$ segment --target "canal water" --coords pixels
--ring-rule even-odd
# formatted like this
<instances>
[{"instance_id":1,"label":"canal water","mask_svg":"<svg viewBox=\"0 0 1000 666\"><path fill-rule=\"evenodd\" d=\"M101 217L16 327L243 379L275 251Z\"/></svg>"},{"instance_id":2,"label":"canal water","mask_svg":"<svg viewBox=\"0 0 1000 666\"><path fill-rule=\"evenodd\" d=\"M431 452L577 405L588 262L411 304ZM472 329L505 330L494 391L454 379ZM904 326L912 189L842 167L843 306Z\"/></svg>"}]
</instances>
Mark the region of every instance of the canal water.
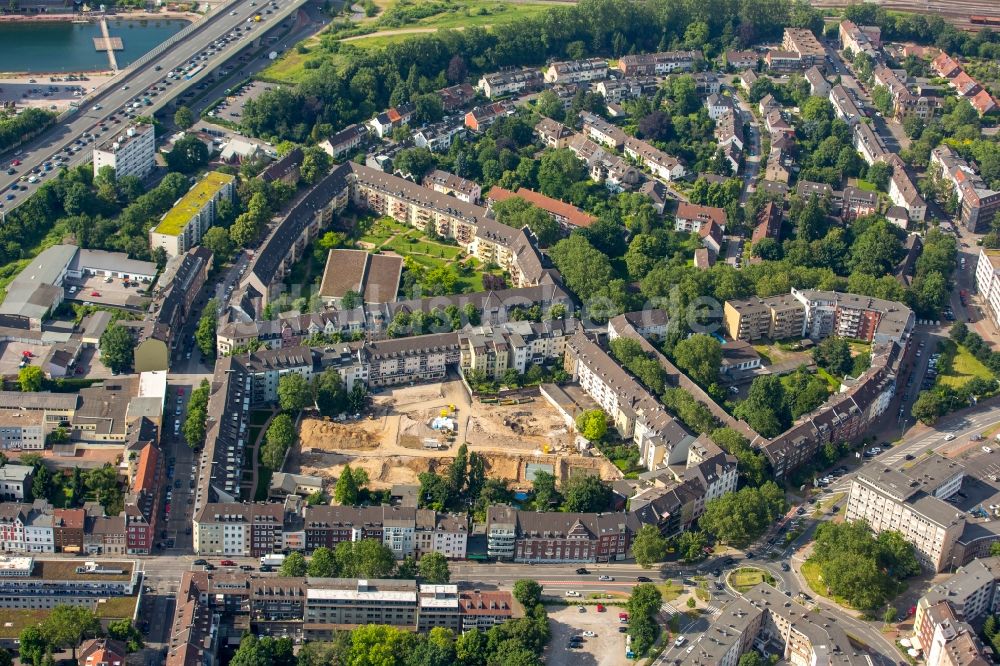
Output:
<instances>
[{"instance_id":1,"label":"canal water","mask_svg":"<svg viewBox=\"0 0 1000 666\"><path fill-rule=\"evenodd\" d=\"M31 23L0 23L0 73L22 72L31 73L92 71L111 69L106 51L96 51L93 39L102 35L99 23L41 22ZM109 35L123 39L124 51L115 51L119 67L123 68L188 25L187 21L176 19L108 20Z\"/></svg>"}]
</instances>

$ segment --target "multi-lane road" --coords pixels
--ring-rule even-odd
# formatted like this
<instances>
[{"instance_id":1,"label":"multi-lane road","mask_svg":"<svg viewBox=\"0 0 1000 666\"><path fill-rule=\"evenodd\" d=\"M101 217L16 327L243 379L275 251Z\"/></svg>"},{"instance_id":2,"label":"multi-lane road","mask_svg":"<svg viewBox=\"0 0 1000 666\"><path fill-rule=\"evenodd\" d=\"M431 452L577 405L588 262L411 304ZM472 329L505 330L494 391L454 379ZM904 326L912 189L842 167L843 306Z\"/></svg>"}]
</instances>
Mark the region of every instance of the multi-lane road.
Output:
<instances>
[{"instance_id":1,"label":"multi-lane road","mask_svg":"<svg viewBox=\"0 0 1000 666\"><path fill-rule=\"evenodd\" d=\"M168 48L149 62L128 68L98 91L84 99L75 113L28 144L0 156L0 190L3 194L4 212L10 212L25 200L45 181L44 177L32 184L22 180L21 176L28 176L58 155L65 156L64 166L73 166L90 161L97 131L102 123L109 129L96 137L98 142L124 128L129 120L122 112L137 97L145 97L145 91L162 84L170 71L178 71L195 58L202 69L189 79L178 76L156 98L151 106L142 106L135 111L145 115L154 112L185 90L214 75L218 67L255 42L266 32L295 13L308 0L277 0L265 10L265 2L238 0L220 5L213 13L203 18L186 38ZM6 173L14 161L19 161L14 174ZM263 22L254 22L253 17L262 12ZM228 36L230 41L219 46L215 43ZM22 188L15 193L10 188L15 182ZM8 193L16 195L14 200L5 200ZM230 34L238 31L240 36L234 39ZM66 150L74 148L79 149L71 154Z\"/></svg>"}]
</instances>

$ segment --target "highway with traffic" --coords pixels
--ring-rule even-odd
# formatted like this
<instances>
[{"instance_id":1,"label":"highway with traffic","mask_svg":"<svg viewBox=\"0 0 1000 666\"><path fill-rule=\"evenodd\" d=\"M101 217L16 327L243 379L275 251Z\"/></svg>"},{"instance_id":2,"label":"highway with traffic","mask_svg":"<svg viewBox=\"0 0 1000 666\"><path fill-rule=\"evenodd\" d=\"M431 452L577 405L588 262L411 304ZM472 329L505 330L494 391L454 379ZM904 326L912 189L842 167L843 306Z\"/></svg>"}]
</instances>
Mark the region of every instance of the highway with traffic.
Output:
<instances>
[{"instance_id":1,"label":"highway with traffic","mask_svg":"<svg viewBox=\"0 0 1000 666\"><path fill-rule=\"evenodd\" d=\"M29 143L0 157L0 212L10 212L33 194L46 180L45 176L63 166L70 167L91 161L93 146L128 125L131 115L150 115L205 79L214 78L218 69L250 45L257 45L264 34L299 10L308 0L270 0L263 2L236 0L220 5L215 12L203 18L186 38L171 46L147 62L143 59L114 78L101 89L81 100L76 111Z\"/></svg>"}]
</instances>

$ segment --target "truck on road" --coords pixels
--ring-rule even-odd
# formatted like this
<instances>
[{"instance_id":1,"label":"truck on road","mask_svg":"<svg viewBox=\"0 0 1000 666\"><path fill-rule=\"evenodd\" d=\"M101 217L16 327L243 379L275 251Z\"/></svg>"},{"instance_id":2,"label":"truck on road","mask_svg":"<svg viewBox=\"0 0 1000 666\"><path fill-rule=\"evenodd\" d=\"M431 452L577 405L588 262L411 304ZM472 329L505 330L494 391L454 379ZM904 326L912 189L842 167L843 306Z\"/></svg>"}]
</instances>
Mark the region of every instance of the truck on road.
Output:
<instances>
[{"instance_id":1,"label":"truck on road","mask_svg":"<svg viewBox=\"0 0 1000 666\"><path fill-rule=\"evenodd\" d=\"M259 562L263 566L281 566L285 560L286 556L282 554L269 554L261 557Z\"/></svg>"}]
</instances>

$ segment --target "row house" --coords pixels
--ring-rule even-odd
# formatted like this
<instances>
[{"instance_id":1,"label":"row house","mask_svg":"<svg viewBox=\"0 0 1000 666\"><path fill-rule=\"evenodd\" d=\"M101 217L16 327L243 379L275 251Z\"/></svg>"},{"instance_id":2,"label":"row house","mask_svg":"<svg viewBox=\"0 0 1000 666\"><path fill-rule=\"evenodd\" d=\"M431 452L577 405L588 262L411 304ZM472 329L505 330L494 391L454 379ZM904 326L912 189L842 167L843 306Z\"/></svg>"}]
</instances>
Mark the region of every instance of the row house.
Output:
<instances>
[{"instance_id":1,"label":"row house","mask_svg":"<svg viewBox=\"0 0 1000 666\"><path fill-rule=\"evenodd\" d=\"M375 116L368 124L372 132L377 135L380 139L390 136L394 130L407 124L412 120L415 112L415 106L410 103L391 108Z\"/></svg>"},{"instance_id":2,"label":"row house","mask_svg":"<svg viewBox=\"0 0 1000 666\"><path fill-rule=\"evenodd\" d=\"M940 76L948 79L950 87L955 90L957 95L968 99L981 117L997 110L997 102L986 89L964 71L959 63L942 51L931 63L932 69Z\"/></svg>"},{"instance_id":3,"label":"row house","mask_svg":"<svg viewBox=\"0 0 1000 666\"><path fill-rule=\"evenodd\" d=\"M525 68L518 70L506 70L485 75L478 81L476 89L489 99L493 99L542 90L545 81L542 72L536 69Z\"/></svg>"},{"instance_id":4,"label":"row house","mask_svg":"<svg viewBox=\"0 0 1000 666\"><path fill-rule=\"evenodd\" d=\"M619 103L624 100L635 99L640 97L653 95L659 87L660 81L656 77L648 76L638 76L616 79L607 79L600 81L595 85L594 90L603 97L609 103Z\"/></svg>"},{"instance_id":5,"label":"row house","mask_svg":"<svg viewBox=\"0 0 1000 666\"><path fill-rule=\"evenodd\" d=\"M933 115L937 107L934 99L921 95L914 95L908 88L898 72L880 64L872 71L876 85L880 85L889 90L893 100L893 114L896 119L901 121L908 117L913 116L926 120ZM905 79L906 75L904 71L902 75Z\"/></svg>"},{"instance_id":6,"label":"row house","mask_svg":"<svg viewBox=\"0 0 1000 666\"><path fill-rule=\"evenodd\" d=\"M194 552L199 555L220 556L258 557L279 551L283 548L283 527L285 520L285 511L282 504L248 504L231 502L227 503L206 503L194 517L192 531Z\"/></svg>"},{"instance_id":7,"label":"row house","mask_svg":"<svg viewBox=\"0 0 1000 666\"><path fill-rule=\"evenodd\" d=\"M626 76L660 76L679 71L692 71L703 56L700 51L671 51L646 54L625 55L618 60L618 69Z\"/></svg>"},{"instance_id":8,"label":"row house","mask_svg":"<svg viewBox=\"0 0 1000 666\"><path fill-rule=\"evenodd\" d=\"M850 222L858 218L876 213L879 208L879 193L853 186L846 186L843 191L835 196L840 208L842 221Z\"/></svg>"},{"instance_id":9,"label":"row house","mask_svg":"<svg viewBox=\"0 0 1000 666\"><path fill-rule=\"evenodd\" d=\"M852 126L858 124L865 115L860 109L851 92L841 84L837 84L832 87L829 94L829 99L834 108L837 117Z\"/></svg>"},{"instance_id":10,"label":"row house","mask_svg":"<svg viewBox=\"0 0 1000 666\"><path fill-rule=\"evenodd\" d=\"M478 133L483 132L499 119L510 116L514 113L514 107L508 103L502 102L494 103L475 107L465 115L465 126L470 130Z\"/></svg>"},{"instance_id":11,"label":"row house","mask_svg":"<svg viewBox=\"0 0 1000 666\"><path fill-rule=\"evenodd\" d=\"M838 31L842 48L855 54L860 53L865 53L874 59L878 61L878 52L881 47L881 29L877 26L860 26L849 20L843 20L839 25Z\"/></svg>"},{"instance_id":12,"label":"row house","mask_svg":"<svg viewBox=\"0 0 1000 666\"><path fill-rule=\"evenodd\" d=\"M369 362L369 385L375 387L388 386L417 381L431 381L443 379L446 375L449 367L457 366L460 360L460 346L457 333L439 333L406 338L383 340L369 343L366 350Z\"/></svg>"},{"instance_id":13,"label":"row house","mask_svg":"<svg viewBox=\"0 0 1000 666\"><path fill-rule=\"evenodd\" d=\"M553 149L561 149L566 147L569 139L575 135L573 130L558 122L544 116L534 127L534 133L543 146Z\"/></svg>"},{"instance_id":14,"label":"row house","mask_svg":"<svg viewBox=\"0 0 1000 666\"><path fill-rule=\"evenodd\" d=\"M700 232L703 226L714 223L724 230L727 224L727 216L724 209L717 207L705 206L683 202L679 202L675 217L675 230L696 233Z\"/></svg>"},{"instance_id":15,"label":"row house","mask_svg":"<svg viewBox=\"0 0 1000 666\"><path fill-rule=\"evenodd\" d=\"M736 113L730 111L724 113L717 117L716 127L714 132L717 143L721 147L732 145L739 151L743 151L744 143L743 125L742 120Z\"/></svg>"},{"instance_id":16,"label":"row house","mask_svg":"<svg viewBox=\"0 0 1000 666\"><path fill-rule=\"evenodd\" d=\"M600 144L606 148L614 150L619 150L623 148L630 137L620 128L605 120L599 116L588 111L583 111L578 115L583 125L583 134L588 138Z\"/></svg>"},{"instance_id":17,"label":"row house","mask_svg":"<svg viewBox=\"0 0 1000 666\"><path fill-rule=\"evenodd\" d=\"M464 138L467 134L467 129L464 124L464 117L460 122L444 121L423 127L413 134L414 145L419 148L426 148L433 152L444 152L448 150L456 138Z\"/></svg>"},{"instance_id":18,"label":"row house","mask_svg":"<svg viewBox=\"0 0 1000 666\"><path fill-rule=\"evenodd\" d=\"M467 83L462 83L444 88L437 91L442 101L443 109L445 113L450 113L466 106L475 98L476 92L475 88Z\"/></svg>"},{"instance_id":19,"label":"row house","mask_svg":"<svg viewBox=\"0 0 1000 666\"><path fill-rule=\"evenodd\" d=\"M726 113L735 114L739 113L737 106L731 96L715 93L706 97L706 105L709 117L716 121Z\"/></svg>"},{"instance_id":20,"label":"row house","mask_svg":"<svg viewBox=\"0 0 1000 666\"><path fill-rule=\"evenodd\" d=\"M369 131L367 126L360 124L353 124L321 142L318 146L335 159L340 158L361 148L367 143L369 136Z\"/></svg>"},{"instance_id":21,"label":"row house","mask_svg":"<svg viewBox=\"0 0 1000 666\"><path fill-rule=\"evenodd\" d=\"M31 504L12 502L0 502L0 548L5 551L33 553L50 553L55 551L55 544L52 506L44 500L37 500Z\"/></svg>"},{"instance_id":22,"label":"row house","mask_svg":"<svg viewBox=\"0 0 1000 666\"><path fill-rule=\"evenodd\" d=\"M726 66L735 71L752 70L756 69L758 64L759 56L756 51L752 50L727 50L724 55Z\"/></svg>"},{"instance_id":23,"label":"row house","mask_svg":"<svg viewBox=\"0 0 1000 666\"><path fill-rule=\"evenodd\" d=\"M613 192L618 192L635 189L643 179L641 174L638 170L616 154L609 152L602 146L580 134L573 134L566 146L581 160L587 165L591 179L596 182L603 182L607 188Z\"/></svg>"},{"instance_id":24,"label":"row house","mask_svg":"<svg viewBox=\"0 0 1000 666\"><path fill-rule=\"evenodd\" d=\"M590 58L590 59L554 62L546 70L544 76L545 83L552 84L559 84L582 83L605 79L608 73L608 65L607 60L599 58Z\"/></svg>"},{"instance_id":25,"label":"row house","mask_svg":"<svg viewBox=\"0 0 1000 666\"><path fill-rule=\"evenodd\" d=\"M163 480L166 474L160 450L151 442L146 442L138 453L138 461L124 505L124 513L126 534L126 550L129 555L148 555L152 553L159 522Z\"/></svg>"},{"instance_id":26,"label":"row house","mask_svg":"<svg viewBox=\"0 0 1000 666\"><path fill-rule=\"evenodd\" d=\"M889 196L894 204L903 208L907 211L910 221L920 222L924 220L926 215L927 205L907 171L904 163L896 154L890 153L886 162L892 166L892 173L889 186Z\"/></svg>"},{"instance_id":27,"label":"row house","mask_svg":"<svg viewBox=\"0 0 1000 666\"><path fill-rule=\"evenodd\" d=\"M236 348L245 347L252 342L263 344L264 348L274 349L300 346L306 338L313 336L338 337L348 340L363 336L366 330L365 310L360 307L353 310L328 310L316 313L283 317L271 320L246 320L242 318L219 325L217 332L217 352L220 357L230 355Z\"/></svg>"},{"instance_id":28,"label":"row house","mask_svg":"<svg viewBox=\"0 0 1000 666\"><path fill-rule=\"evenodd\" d=\"M686 173L685 167L678 158L669 155L648 143L630 136L625 142L624 150L627 157L636 161L647 169L654 175L666 181L671 181L683 178Z\"/></svg>"}]
</instances>

